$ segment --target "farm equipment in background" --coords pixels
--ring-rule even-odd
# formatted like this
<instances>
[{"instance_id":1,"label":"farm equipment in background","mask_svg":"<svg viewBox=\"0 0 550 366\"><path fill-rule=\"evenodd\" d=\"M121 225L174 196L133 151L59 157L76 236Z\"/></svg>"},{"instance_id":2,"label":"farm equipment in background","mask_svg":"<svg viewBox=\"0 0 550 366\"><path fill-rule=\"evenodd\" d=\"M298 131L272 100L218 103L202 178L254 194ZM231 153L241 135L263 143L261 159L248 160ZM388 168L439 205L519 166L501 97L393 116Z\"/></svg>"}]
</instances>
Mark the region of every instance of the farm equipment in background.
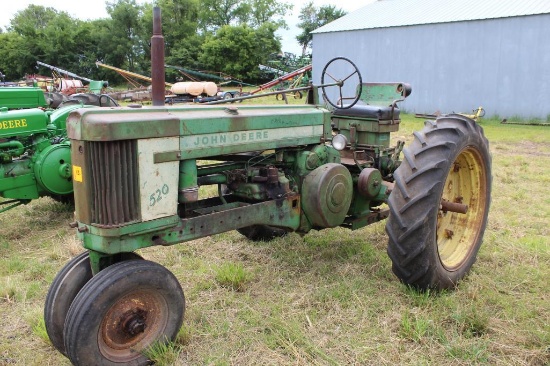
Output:
<instances>
[{"instance_id":1,"label":"farm equipment in background","mask_svg":"<svg viewBox=\"0 0 550 366\"><path fill-rule=\"evenodd\" d=\"M4 198L0 203L0 213L31 201L42 196L49 196L61 201L72 201L72 173L70 153L70 142L67 137L65 122L69 113L79 108L118 106L116 102L106 95L82 93L64 97L57 109L52 108L51 94L37 87L0 87L0 197Z\"/></svg>"},{"instance_id":2,"label":"farm equipment in background","mask_svg":"<svg viewBox=\"0 0 550 366\"><path fill-rule=\"evenodd\" d=\"M106 68L116 72L126 80L130 84L132 88L126 91L109 93L112 98L116 100L144 101L148 101L152 100L150 85L152 82L152 78L112 66L104 64L98 61L97 61L95 66ZM163 87L169 88L174 85L171 83L165 82ZM148 82L148 86L142 83L139 80ZM165 88L165 94L169 93Z\"/></svg>"},{"instance_id":3,"label":"farm equipment in background","mask_svg":"<svg viewBox=\"0 0 550 366\"><path fill-rule=\"evenodd\" d=\"M235 98L240 95L239 91L223 91L213 82L196 82L177 82L170 88L171 94L165 96L165 103L172 105L172 104L183 103L203 103L220 100L226 100Z\"/></svg>"},{"instance_id":4,"label":"farm equipment in background","mask_svg":"<svg viewBox=\"0 0 550 366\"><path fill-rule=\"evenodd\" d=\"M545 121L536 119L524 120L510 120L505 118L500 122L503 124L515 124L520 125L541 126L550 126L550 120Z\"/></svg>"},{"instance_id":5,"label":"farm equipment in background","mask_svg":"<svg viewBox=\"0 0 550 366\"><path fill-rule=\"evenodd\" d=\"M5 81L6 76L0 71L0 87L10 87L17 86L17 83L8 81Z\"/></svg>"},{"instance_id":6,"label":"farm equipment in background","mask_svg":"<svg viewBox=\"0 0 550 366\"><path fill-rule=\"evenodd\" d=\"M78 93L68 96L54 92L48 92L38 87L7 87L5 88L0 88L0 107L4 107L9 110L35 108L48 109L52 110L70 104L84 104L104 107L107 106L118 106L118 104L111 98L104 94Z\"/></svg>"},{"instance_id":7,"label":"farm equipment in background","mask_svg":"<svg viewBox=\"0 0 550 366\"><path fill-rule=\"evenodd\" d=\"M280 76L291 72L294 70L300 69L307 66L307 65L311 64L311 55L305 56L296 56L295 54L288 52L284 52L282 53L274 53L270 54L266 63L268 65L260 65L260 68L267 77L276 78Z\"/></svg>"},{"instance_id":8,"label":"farm equipment in background","mask_svg":"<svg viewBox=\"0 0 550 366\"><path fill-rule=\"evenodd\" d=\"M481 117L485 116L485 110L481 106L476 109L472 110L472 112L470 113L459 113L457 114L462 115L471 119L477 122L479 121ZM443 114L439 111L437 111L431 114L420 113L416 113L415 116L416 118L435 119L436 119Z\"/></svg>"},{"instance_id":9,"label":"farm equipment in background","mask_svg":"<svg viewBox=\"0 0 550 366\"><path fill-rule=\"evenodd\" d=\"M241 95L243 82L222 73L216 74L193 70L177 66L165 65L165 67L174 69L191 81L184 81L175 83L171 89L172 95L167 95L165 102L169 104L194 102L195 103L204 103L219 100L226 100L235 98ZM234 84L239 86L239 90L222 90L220 86ZM215 80L217 84L211 81L205 82L200 80ZM201 90L198 86L200 83L204 86ZM216 90L211 86L216 84Z\"/></svg>"},{"instance_id":10,"label":"farm equipment in background","mask_svg":"<svg viewBox=\"0 0 550 366\"><path fill-rule=\"evenodd\" d=\"M108 86L108 81L98 81L83 77L63 69L38 61L37 60L37 65L48 68L48 69L52 70L54 85L54 89L48 91L56 91L66 95L71 95L77 93L81 93L104 94ZM89 83L86 87L81 81L87 81Z\"/></svg>"},{"instance_id":11,"label":"farm equipment in background","mask_svg":"<svg viewBox=\"0 0 550 366\"><path fill-rule=\"evenodd\" d=\"M342 56L327 62L319 84L293 90L307 93L307 105L223 105L221 100L205 105L163 107L162 81L153 84L153 108L77 109L67 119L75 196L75 229L86 251L71 260L56 276L47 294L44 313L46 330L54 346L76 365L109 364L146 364L148 360L141 351L154 344L174 339L182 325L185 307L184 293L176 277L166 268L133 252L142 248L171 245L233 230L254 241L268 241L294 231L303 235L312 230L340 227L356 230L385 219L389 239L388 252L396 276L406 284L422 289L452 289L468 273L476 258L486 226L491 192L491 161L487 141L480 126L467 117L455 114L441 116L414 134L414 141L406 148L403 141L391 143L390 134L399 130L400 112L397 103L412 92L405 83L364 83L355 64ZM152 67L160 76L164 52L160 26L160 8L154 7ZM388 99L377 105L364 98L383 88ZM201 197L198 187L217 186L217 197ZM235 99L255 98L251 95Z\"/></svg>"},{"instance_id":12,"label":"farm equipment in background","mask_svg":"<svg viewBox=\"0 0 550 366\"><path fill-rule=\"evenodd\" d=\"M284 100L288 103L286 98L289 93L296 99L302 99L302 92L308 89L299 89L305 86L309 83L310 77L308 76L313 66L310 64L280 76L268 82L261 85L256 89L248 93L244 93L243 95L253 95L270 88L273 91L280 91L275 94L277 100ZM279 88L273 89L276 85Z\"/></svg>"},{"instance_id":13,"label":"farm equipment in background","mask_svg":"<svg viewBox=\"0 0 550 366\"><path fill-rule=\"evenodd\" d=\"M472 110L472 112L471 114L463 113L458 113L472 119L473 120L477 122L481 119L481 117L485 116L485 110L481 106L476 109Z\"/></svg>"},{"instance_id":14,"label":"farm equipment in background","mask_svg":"<svg viewBox=\"0 0 550 366\"><path fill-rule=\"evenodd\" d=\"M6 107L0 108L0 197L5 198L0 203L0 213L29 202L43 196L50 196L57 200L65 202L72 200L73 187L70 148L70 142L66 134L65 122L69 113L79 108L89 108L93 106L84 106L79 103L48 111L38 108L30 108L8 111Z\"/></svg>"}]
</instances>

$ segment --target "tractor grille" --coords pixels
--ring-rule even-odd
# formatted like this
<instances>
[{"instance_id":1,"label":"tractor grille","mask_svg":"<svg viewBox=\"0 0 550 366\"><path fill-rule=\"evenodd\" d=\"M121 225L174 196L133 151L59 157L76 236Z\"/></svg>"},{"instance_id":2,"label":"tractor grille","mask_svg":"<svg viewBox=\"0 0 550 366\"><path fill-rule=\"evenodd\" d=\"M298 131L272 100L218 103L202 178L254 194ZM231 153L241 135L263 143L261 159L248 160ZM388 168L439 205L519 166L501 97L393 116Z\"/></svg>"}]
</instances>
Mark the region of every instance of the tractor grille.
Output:
<instances>
[{"instance_id":1,"label":"tractor grille","mask_svg":"<svg viewBox=\"0 0 550 366\"><path fill-rule=\"evenodd\" d=\"M97 225L107 227L119 226L126 223L138 220L140 216L139 205L137 140L123 140L108 142L87 142L87 164L92 183L91 194L91 222Z\"/></svg>"}]
</instances>

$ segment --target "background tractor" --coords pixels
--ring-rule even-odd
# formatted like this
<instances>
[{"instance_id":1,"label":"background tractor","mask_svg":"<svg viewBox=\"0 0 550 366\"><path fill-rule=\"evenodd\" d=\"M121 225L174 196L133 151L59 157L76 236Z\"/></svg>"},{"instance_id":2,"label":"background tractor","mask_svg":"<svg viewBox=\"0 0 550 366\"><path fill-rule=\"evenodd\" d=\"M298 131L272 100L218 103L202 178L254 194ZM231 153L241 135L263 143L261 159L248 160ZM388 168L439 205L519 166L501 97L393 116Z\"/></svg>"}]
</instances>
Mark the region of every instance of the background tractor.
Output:
<instances>
[{"instance_id":1,"label":"background tractor","mask_svg":"<svg viewBox=\"0 0 550 366\"><path fill-rule=\"evenodd\" d=\"M69 113L78 108L88 108L94 106L113 106L118 105L107 95L77 94L70 97L56 109L46 109L47 103L43 92L40 88L28 87L7 87L0 89L0 144L0 197L4 198L0 203L0 213L43 196L50 196L57 200L68 202L72 200L73 189L70 144L66 130L66 120Z\"/></svg>"},{"instance_id":2,"label":"background tractor","mask_svg":"<svg viewBox=\"0 0 550 366\"><path fill-rule=\"evenodd\" d=\"M396 276L404 283L422 289L452 289L469 271L480 247L487 221L491 187L491 159L481 126L463 115L447 115L426 123L424 129L414 133L414 140L406 149L402 141L391 142L390 134L400 128L400 111L396 104L412 92L406 83L364 83L353 61L341 57L331 60L322 71L321 84L299 89L308 92L305 105L228 105L213 101L213 105L164 106L164 79L153 83L153 108L76 109L67 119L75 197L75 228L86 251L68 262L55 278L49 290L45 306L45 325L53 345L76 365L128 363L139 365L149 362L141 351L157 342L174 339L183 321L186 300L179 282L169 270L134 253L139 249L154 246L167 246L235 229L251 240L268 240L295 232L302 234L339 226L355 230L387 218L388 250ZM159 9L155 8L153 42L153 72L163 68ZM215 197L201 197L199 189L206 186L218 187Z\"/></svg>"}]
</instances>

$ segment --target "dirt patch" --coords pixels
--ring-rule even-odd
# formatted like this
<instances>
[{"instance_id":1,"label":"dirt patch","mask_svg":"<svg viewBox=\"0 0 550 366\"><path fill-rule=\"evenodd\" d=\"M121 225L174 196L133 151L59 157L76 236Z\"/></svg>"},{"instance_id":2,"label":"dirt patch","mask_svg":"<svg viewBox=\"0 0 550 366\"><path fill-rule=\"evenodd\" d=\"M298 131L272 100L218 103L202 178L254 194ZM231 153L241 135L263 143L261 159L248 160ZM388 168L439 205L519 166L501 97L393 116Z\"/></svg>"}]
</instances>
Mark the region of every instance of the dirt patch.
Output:
<instances>
[{"instance_id":1,"label":"dirt patch","mask_svg":"<svg viewBox=\"0 0 550 366\"><path fill-rule=\"evenodd\" d=\"M535 142L524 140L512 143L503 142L499 144L499 150L514 151L515 156L516 155L543 156L550 157L550 143Z\"/></svg>"}]
</instances>

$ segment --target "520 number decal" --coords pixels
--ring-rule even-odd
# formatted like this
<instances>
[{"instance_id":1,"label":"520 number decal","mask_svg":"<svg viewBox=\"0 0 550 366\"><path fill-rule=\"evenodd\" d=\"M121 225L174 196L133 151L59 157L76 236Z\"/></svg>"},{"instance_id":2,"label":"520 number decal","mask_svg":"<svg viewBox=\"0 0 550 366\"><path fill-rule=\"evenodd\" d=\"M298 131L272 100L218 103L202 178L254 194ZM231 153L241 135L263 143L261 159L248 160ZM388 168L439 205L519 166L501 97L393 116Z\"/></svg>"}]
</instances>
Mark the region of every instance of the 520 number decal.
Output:
<instances>
[{"instance_id":1,"label":"520 number decal","mask_svg":"<svg viewBox=\"0 0 550 366\"><path fill-rule=\"evenodd\" d=\"M161 188L156 190L154 193L150 195L150 205L151 207L158 203L158 202L162 200L162 198L168 194L169 190L168 184L164 184Z\"/></svg>"}]
</instances>

